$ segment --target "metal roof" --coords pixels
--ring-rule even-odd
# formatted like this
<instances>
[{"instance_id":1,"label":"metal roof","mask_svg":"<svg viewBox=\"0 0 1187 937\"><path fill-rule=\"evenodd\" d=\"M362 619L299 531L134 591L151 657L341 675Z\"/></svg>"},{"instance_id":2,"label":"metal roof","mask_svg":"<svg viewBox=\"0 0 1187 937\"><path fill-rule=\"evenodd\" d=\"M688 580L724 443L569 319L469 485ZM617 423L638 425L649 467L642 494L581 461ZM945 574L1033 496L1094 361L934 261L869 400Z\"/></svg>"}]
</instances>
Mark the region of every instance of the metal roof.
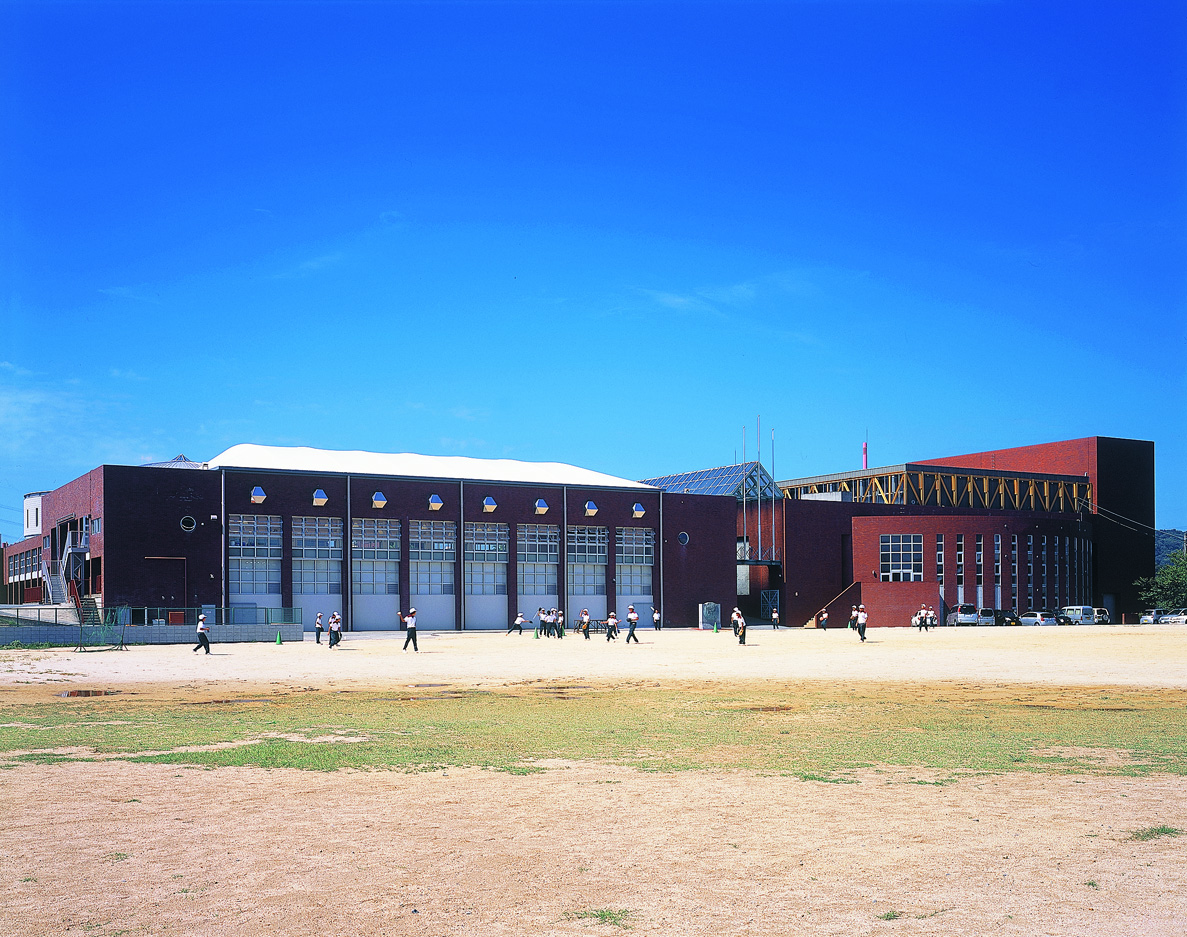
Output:
<instances>
[{"instance_id":1,"label":"metal roof","mask_svg":"<svg viewBox=\"0 0 1187 937\"><path fill-rule=\"evenodd\" d=\"M195 462L189 459L184 454L180 454L173 459L163 462L147 463L140 467L148 467L178 469L202 469L206 467L203 463Z\"/></svg>"},{"instance_id":2,"label":"metal roof","mask_svg":"<svg viewBox=\"0 0 1187 937\"><path fill-rule=\"evenodd\" d=\"M784 489L839 482L865 478L916 473L982 477L982 476L1027 479L1080 482L1084 481L1084 477L1076 475L1062 475L1034 472L1016 472L993 469L978 469L930 464L908 463L822 475L783 480L777 484Z\"/></svg>"}]
</instances>

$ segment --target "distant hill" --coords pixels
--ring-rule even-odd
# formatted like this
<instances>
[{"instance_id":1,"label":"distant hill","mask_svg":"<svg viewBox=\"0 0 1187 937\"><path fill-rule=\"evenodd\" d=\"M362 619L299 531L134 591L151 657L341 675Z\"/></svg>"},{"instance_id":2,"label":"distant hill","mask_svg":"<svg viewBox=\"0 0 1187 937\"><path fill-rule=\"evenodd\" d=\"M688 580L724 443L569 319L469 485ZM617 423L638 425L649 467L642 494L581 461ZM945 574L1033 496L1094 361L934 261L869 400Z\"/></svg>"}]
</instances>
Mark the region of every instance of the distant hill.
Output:
<instances>
[{"instance_id":1,"label":"distant hill","mask_svg":"<svg viewBox=\"0 0 1187 937\"><path fill-rule=\"evenodd\" d=\"M1184 531L1173 529L1155 531L1155 557L1156 567L1161 567L1170 561L1171 554L1178 551L1182 551L1184 543Z\"/></svg>"}]
</instances>

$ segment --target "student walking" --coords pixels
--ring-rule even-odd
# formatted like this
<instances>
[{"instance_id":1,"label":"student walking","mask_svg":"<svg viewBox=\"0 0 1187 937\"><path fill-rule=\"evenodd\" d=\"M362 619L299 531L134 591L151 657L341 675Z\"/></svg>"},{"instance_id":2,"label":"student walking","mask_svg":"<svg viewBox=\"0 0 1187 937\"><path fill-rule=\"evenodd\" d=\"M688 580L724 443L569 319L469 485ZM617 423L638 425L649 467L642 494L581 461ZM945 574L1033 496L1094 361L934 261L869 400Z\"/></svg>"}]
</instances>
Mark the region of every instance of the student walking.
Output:
<instances>
[{"instance_id":1,"label":"student walking","mask_svg":"<svg viewBox=\"0 0 1187 937\"><path fill-rule=\"evenodd\" d=\"M627 623L628 621L628 632L626 642L628 645L633 638L636 644L640 643L635 632L639 620L639 616L633 605L628 606Z\"/></svg>"},{"instance_id":2,"label":"student walking","mask_svg":"<svg viewBox=\"0 0 1187 937\"><path fill-rule=\"evenodd\" d=\"M545 634L546 628L546 619L547 615L545 610L543 607L539 607L535 616L537 620L536 631L536 636L537 638Z\"/></svg>"},{"instance_id":3,"label":"student walking","mask_svg":"<svg viewBox=\"0 0 1187 937\"><path fill-rule=\"evenodd\" d=\"M551 609L546 612L544 619L546 628L546 636L550 638L555 636L556 614L556 609Z\"/></svg>"},{"instance_id":4,"label":"student walking","mask_svg":"<svg viewBox=\"0 0 1187 937\"><path fill-rule=\"evenodd\" d=\"M610 612L607 619L607 641L616 639L618 635L618 623L616 615L614 612Z\"/></svg>"},{"instance_id":5,"label":"student walking","mask_svg":"<svg viewBox=\"0 0 1187 937\"><path fill-rule=\"evenodd\" d=\"M857 626L857 619L858 611L857 606L852 606L848 624L848 628L851 630L855 630Z\"/></svg>"},{"instance_id":6,"label":"student walking","mask_svg":"<svg viewBox=\"0 0 1187 937\"><path fill-rule=\"evenodd\" d=\"M780 627L779 612L777 607L771 609L773 630L776 630Z\"/></svg>"},{"instance_id":7,"label":"student walking","mask_svg":"<svg viewBox=\"0 0 1187 937\"><path fill-rule=\"evenodd\" d=\"M564 618L564 613L560 610L556 610L556 618L557 636L562 639L565 635Z\"/></svg>"},{"instance_id":8,"label":"student walking","mask_svg":"<svg viewBox=\"0 0 1187 937\"><path fill-rule=\"evenodd\" d=\"M522 625L528 620L518 611L515 619L509 627L506 633L508 635L515 631L522 635L523 631Z\"/></svg>"},{"instance_id":9,"label":"student walking","mask_svg":"<svg viewBox=\"0 0 1187 937\"><path fill-rule=\"evenodd\" d=\"M403 619L407 629L407 636L403 648L403 652L406 653L410 641L414 651L418 653L418 649L416 633L416 608L411 608L408 615Z\"/></svg>"},{"instance_id":10,"label":"student walking","mask_svg":"<svg viewBox=\"0 0 1187 937\"><path fill-rule=\"evenodd\" d=\"M746 641L746 622L740 610L737 615L736 624L736 632L739 638L739 645L745 645Z\"/></svg>"},{"instance_id":11,"label":"student walking","mask_svg":"<svg viewBox=\"0 0 1187 937\"><path fill-rule=\"evenodd\" d=\"M588 609L582 609L580 616L580 629L586 641L590 639L589 631L590 627L590 617Z\"/></svg>"},{"instance_id":12,"label":"student walking","mask_svg":"<svg viewBox=\"0 0 1187 937\"><path fill-rule=\"evenodd\" d=\"M331 615L329 622L330 635L329 638L329 645L331 649L341 642L341 636L342 621L338 612L334 611Z\"/></svg>"},{"instance_id":13,"label":"student walking","mask_svg":"<svg viewBox=\"0 0 1187 937\"><path fill-rule=\"evenodd\" d=\"M323 616L323 613L319 612L316 617L315 624L315 633L316 643L321 644L321 637L324 631L324 625L322 620Z\"/></svg>"},{"instance_id":14,"label":"student walking","mask_svg":"<svg viewBox=\"0 0 1187 937\"><path fill-rule=\"evenodd\" d=\"M862 643L866 642L866 629L868 618L864 604L858 607L856 618L856 625L858 633Z\"/></svg>"},{"instance_id":15,"label":"student walking","mask_svg":"<svg viewBox=\"0 0 1187 937\"><path fill-rule=\"evenodd\" d=\"M197 626L196 630L197 638L197 643L193 649L196 653L199 649L204 648L207 655L211 654L210 644L208 635L209 631L205 614L199 614L197 621Z\"/></svg>"},{"instance_id":16,"label":"student walking","mask_svg":"<svg viewBox=\"0 0 1187 937\"><path fill-rule=\"evenodd\" d=\"M662 616L659 610L653 606L652 608L653 629L657 631L662 629Z\"/></svg>"}]
</instances>

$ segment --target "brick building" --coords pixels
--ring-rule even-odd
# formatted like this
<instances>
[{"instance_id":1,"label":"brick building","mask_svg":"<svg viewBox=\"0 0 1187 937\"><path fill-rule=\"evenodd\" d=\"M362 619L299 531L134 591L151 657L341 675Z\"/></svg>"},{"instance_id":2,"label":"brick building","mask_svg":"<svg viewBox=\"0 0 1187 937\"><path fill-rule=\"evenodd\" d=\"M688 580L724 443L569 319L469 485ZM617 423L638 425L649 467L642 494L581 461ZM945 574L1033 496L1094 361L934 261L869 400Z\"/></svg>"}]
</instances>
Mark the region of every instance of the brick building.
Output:
<instances>
[{"instance_id":1,"label":"brick building","mask_svg":"<svg viewBox=\"0 0 1187 937\"><path fill-rule=\"evenodd\" d=\"M348 629L393 629L396 611L415 606L422 629L504 629L517 611L556 606L571 616L587 606L595 619L631 604L660 607L671 625L694 625L699 602L732 603L735 593L732 543L736 509L730 498L670 494L643 484L560 464L237 445L204 464L180 458L151 466L104 465L56 489L28 496L25 539L3 548L6 603L89 601L104 609L125 606L165 609L212 607L245 610L300 608L307 629L318 612L340 611Z\"/></svg>"}]
</instances>

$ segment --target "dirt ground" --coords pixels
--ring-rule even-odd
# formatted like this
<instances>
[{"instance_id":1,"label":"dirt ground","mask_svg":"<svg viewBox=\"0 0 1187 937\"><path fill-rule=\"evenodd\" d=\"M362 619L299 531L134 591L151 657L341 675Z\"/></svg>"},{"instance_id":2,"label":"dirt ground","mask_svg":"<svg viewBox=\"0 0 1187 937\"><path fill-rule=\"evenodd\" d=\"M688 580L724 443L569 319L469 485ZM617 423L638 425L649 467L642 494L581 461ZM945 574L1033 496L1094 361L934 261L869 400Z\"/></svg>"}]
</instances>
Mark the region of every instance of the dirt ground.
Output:
<instances>
[{"instance_id":1,"label":"dirt ground","mask_svg":"<svg viewBox=\"0 0 1187 937\"><path fill-rule=\"evenodd\" d=\"M109 761L45 766L22 763L0 773L0 935L122 934L580 935L621 933L592 914L626 909L622 923L641 935L721 934L1180 935L1187 933L1187 836L1134 841L1129 832L1159 824L1187 830L1187 778L1162 775L1144 778L1015 773L936 786L915 784L903 769L863 771L857 784L834 784L742 772L657 774L595 764L555 763L544 773L522 776L467 768L422 773L194 768ZM531 679L616 683L644 679L676 685L769 681L892 682L973 692L1050 685L1184 688L1187 683L1187 629L1151 628L944 629L928 634L900 629L875 632L864 646L850 632L755 631L744 649L727 635L643 631L642 646L468 634L423 636L421 654L401 654L399 637L351 636L335 651L312 644L218 646L209 658L175 646L106 653L0 652L0 701L30 701L73 689L112 689L156 699L225 698L251 692L325 691L432 683L496 686Z\"/></svg>"}]
</instances>

